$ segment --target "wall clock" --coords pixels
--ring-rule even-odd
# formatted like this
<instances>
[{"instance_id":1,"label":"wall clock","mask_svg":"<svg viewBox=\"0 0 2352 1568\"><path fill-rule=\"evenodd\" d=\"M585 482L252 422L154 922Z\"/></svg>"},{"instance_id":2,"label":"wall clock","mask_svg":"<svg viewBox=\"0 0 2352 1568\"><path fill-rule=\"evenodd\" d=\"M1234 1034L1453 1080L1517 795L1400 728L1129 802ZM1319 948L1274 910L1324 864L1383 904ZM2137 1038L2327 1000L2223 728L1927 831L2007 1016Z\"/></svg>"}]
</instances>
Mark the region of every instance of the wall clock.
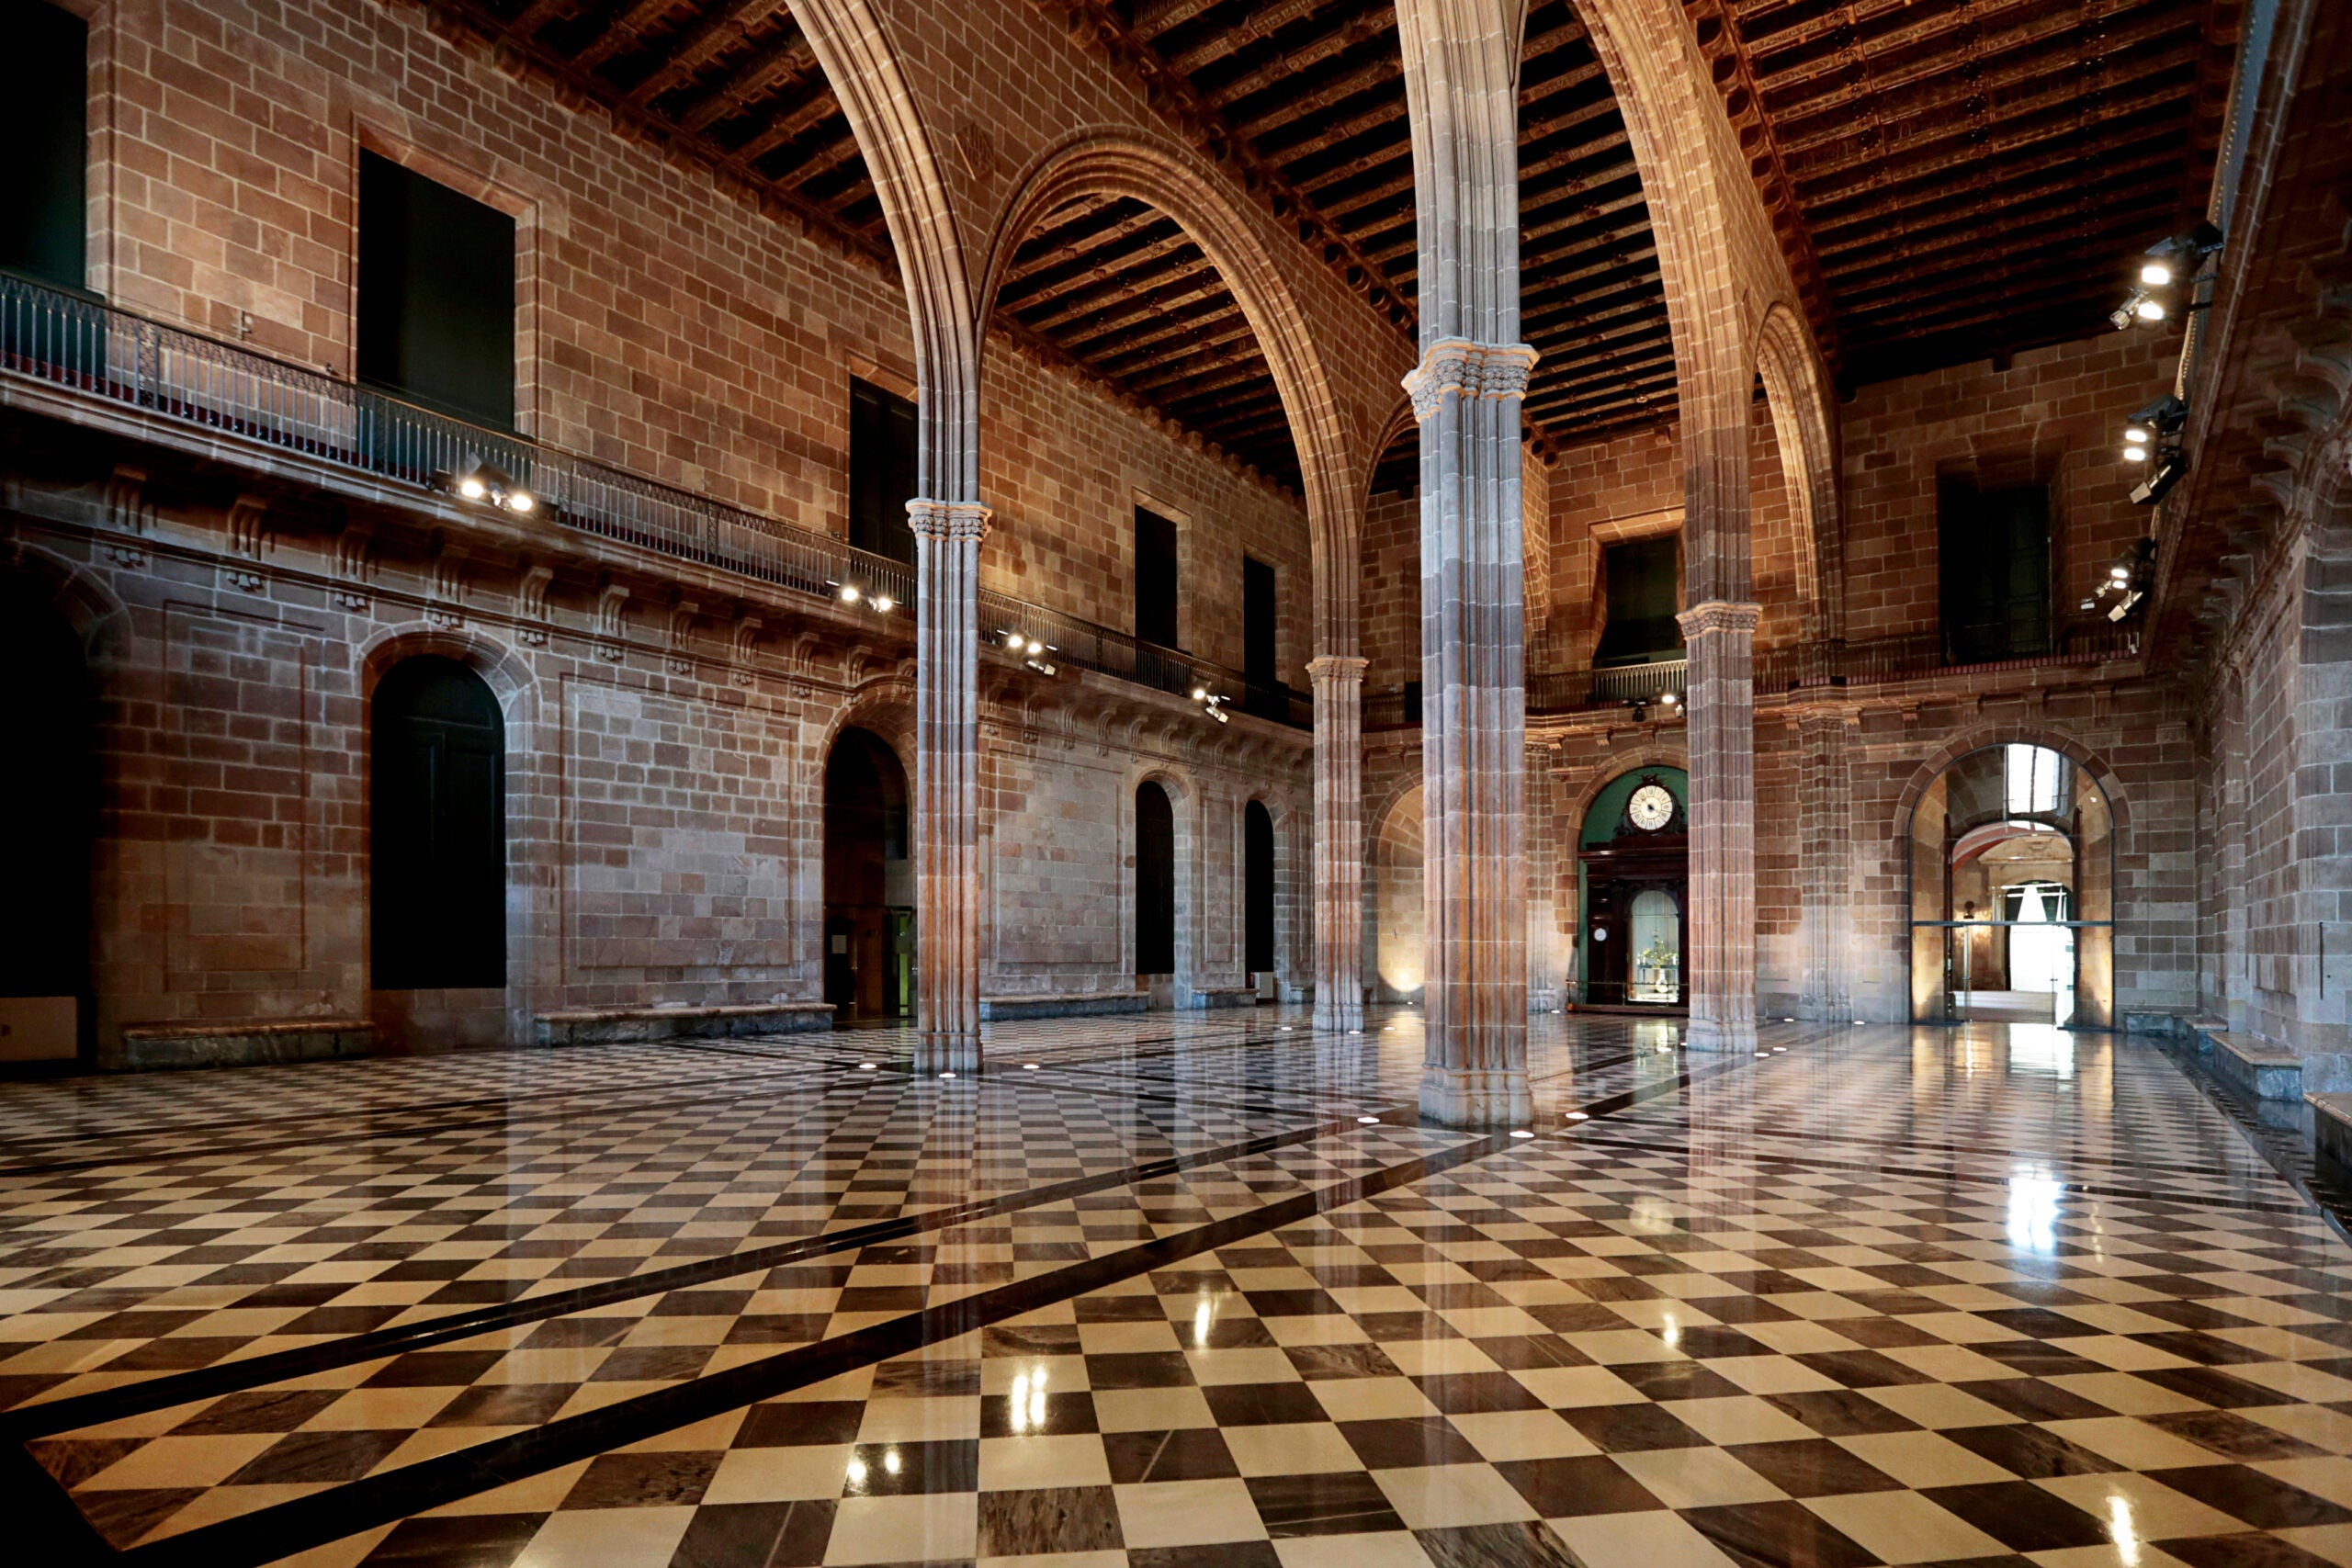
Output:
<instances>
[{"instance_id":1,"label":"wall clock","mask_svg":"<svg viewBox=\"0 0 2352 1568\"><path fill-rule=\"evenodd\" d=\"M1665 828L1674 818L1677 804L1670 792L1662 785L1653 781L1645 782L1633 792L1628 800L1626 808L1628 818L1634 827L1645 832L1656 832Z\"/></svg>"}]
</instances>

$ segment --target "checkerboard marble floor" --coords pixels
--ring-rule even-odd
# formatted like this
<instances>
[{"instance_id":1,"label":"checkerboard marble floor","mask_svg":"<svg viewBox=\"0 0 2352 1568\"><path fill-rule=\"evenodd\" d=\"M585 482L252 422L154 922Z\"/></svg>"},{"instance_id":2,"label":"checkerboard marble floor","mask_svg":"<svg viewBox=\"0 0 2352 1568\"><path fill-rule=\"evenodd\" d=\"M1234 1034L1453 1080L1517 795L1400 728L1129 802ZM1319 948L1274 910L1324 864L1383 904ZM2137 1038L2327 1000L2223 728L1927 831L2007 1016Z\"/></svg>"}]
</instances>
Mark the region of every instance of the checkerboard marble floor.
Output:
<instances>
[{"instance_id":1,"label":"checkerboard marble floor","mask_svg":"<svg viewBox=\"0 0 2352 1568\"><path fill-rule=\"evenodd\" d=\"M1952 1563L2278 1568L2352 1560L2352 1251L2195 1081L2148 1045L2042 1028L1766 1027L1757 1056L1684 1054L1669 1024L1552 1016L1532 1027L1538 1111L1527 1128L1485 1135L1417 1124L1419 1021L1405 1011L1334 1037L1289 1010L996 1025L983 1075L919 1079L888 1032L322 1065L215 1076L0 1085L0 1494L51 1562L553 1568L723 1568L976 1562L1102 1568Z\"/></svg>"}]
</instances>

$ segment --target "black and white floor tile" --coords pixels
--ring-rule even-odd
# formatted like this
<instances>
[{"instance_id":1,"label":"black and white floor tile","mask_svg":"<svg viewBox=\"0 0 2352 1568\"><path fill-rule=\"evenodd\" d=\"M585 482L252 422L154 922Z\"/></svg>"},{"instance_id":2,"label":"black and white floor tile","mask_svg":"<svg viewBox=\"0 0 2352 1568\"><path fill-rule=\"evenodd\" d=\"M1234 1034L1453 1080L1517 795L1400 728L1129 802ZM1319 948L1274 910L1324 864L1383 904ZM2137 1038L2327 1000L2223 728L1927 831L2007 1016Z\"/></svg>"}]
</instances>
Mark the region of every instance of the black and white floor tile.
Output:
<instances>
[{"instance_id":1,"label":"black and white floor tile","mask_svg":"<svg viewBox=\"0 0 2352 1568\"><path fill-rule=\"evenodd\" d=\"M2039 1028L1768 1027L1756 1057L1684 1054L1670 1025L1608 1017L1532 1021L1538 1112L1527 1128L1482 1135L1417 1124L1419 1021L1405 1011L1333 1037L1291 1009L995 1025L982 1075L917 1078L892 1033L605 1047L0 1086L0 1420L13 1513L57 1561L497 1568L802 1568L926 1562L1148 1568L1947 1564L2352 1566L2352 1249L2178 1066L2145 1044Z\"/></svg>"}]
</instances>

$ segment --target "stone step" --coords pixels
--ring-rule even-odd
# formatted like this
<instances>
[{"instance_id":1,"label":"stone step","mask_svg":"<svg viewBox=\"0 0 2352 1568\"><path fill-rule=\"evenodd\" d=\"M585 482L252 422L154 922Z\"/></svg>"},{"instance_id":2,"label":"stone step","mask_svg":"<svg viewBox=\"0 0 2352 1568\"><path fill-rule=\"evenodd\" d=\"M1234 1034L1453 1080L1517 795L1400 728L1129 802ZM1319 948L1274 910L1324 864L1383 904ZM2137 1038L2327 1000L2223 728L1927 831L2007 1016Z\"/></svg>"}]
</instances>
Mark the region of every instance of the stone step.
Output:
<instances>
[{"instance_id":1,"label":"stone step","mask_svg":"<svg viewBox=\"0 0 2352 1568\"><path fill-rule=\"evenodd\" d=\"M667 1039L726 1037L831 1030L835 1006L815 1000L689 1007L625 1007L570 1010L537 1015L537 1034L539 1044L557 1045L651 1042Z\"/></svg>"},{"instance_id":2,"label":"stone step","mask_svg":"<svg viewBox=\"0 0 2352 1568\"><path fill-rule=\"evenodd\" d=\"M99 1066L108 1070L145 1070L251 1066L362 1056L371 1050L376 1026L364 1020L345 1017L132 1024L121 1029L119 1045L100 1051Z\"/></svg>"},{"instance_id":3,"label":"stone step","mask_svg":"<svg viewBox=\"0 0 2352 1568\"><path fill-rule=\"evenodd\" d=\"M2211 1043L2215 1069L2261 1100L2294 1100L2301 1097L2301 1060L2293 1051L2241 1032L2218 1031L2200 1034L2200 1038Z\"/></svg>"},{"instance_id":4,"label":"stone step","mask_svg":"<svg viewBox=\"0 0 2352 1568\"><path fill-rule=\"evenodd\" d=\"M1148 992L1092 992L984 997L980 999L980 1019L986 1021L1143 1012L1148 1009Z\"/></svg>"}]
</instances>

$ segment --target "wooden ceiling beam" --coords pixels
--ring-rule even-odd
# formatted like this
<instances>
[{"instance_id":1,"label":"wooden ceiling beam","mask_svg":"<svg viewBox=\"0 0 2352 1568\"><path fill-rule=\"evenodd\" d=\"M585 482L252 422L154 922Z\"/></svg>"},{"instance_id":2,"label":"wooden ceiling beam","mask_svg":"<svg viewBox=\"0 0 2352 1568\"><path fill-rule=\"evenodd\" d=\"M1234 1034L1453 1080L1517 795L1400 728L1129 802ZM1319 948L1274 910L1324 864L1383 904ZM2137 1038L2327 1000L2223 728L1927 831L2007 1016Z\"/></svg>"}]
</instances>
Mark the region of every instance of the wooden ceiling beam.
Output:
<instances>
[{"instance_id":1,"label":"wooden ceiling beam","mask_svg":"<svg viewBox=\"0 0 2352 1568\"><path fill-rule=\"evenodd\" d=\"M684 85L728 50L748 40L753 30L780 17L797 33L781 0L735 0L687 30L675 51L628 91L630 102L646 104Z\"/></svg>"},{"instance_id":2,"label":"wooden ceiling beam","mask_svg":"<svg viewBox=\"0 0 2352 1568\"><path fill-rule=\"evenodd\" d=\"M681 113L679 123L695 133L720 122L752 111L761 101L814 79L821 81L820 68L806 37L795 27L792 32L737 67L727 79ZM823 90L830 96L830 84Z\"/></svg>"},{"instance_id":3,"label":"wooden ceiling beam","mask_svg":"<svg viewBox=\"0 0 2352 1568\"><path fill-rule=\"evenodd\" d=\"M606 24L591 42L568 62L577 72L593 73L608 61L643 46L649 37L662 29L659 26L668 16L686 4L688 0L637 0L636 4Z\"/></svg>"},{"instance_id":4,"label":"wooden ceiling beam","mask_svg":"<svg viewBox=\"0 0 2352 1568\"><path fill-rule=\"evenodd\" d=\"M749 162L758 162L778 148L790 144L830 119L840 118L845 127L846 121L834 93L826 85L788 111L773 116L737 149L738 155Z\"/></svg>"}]
</instances>

